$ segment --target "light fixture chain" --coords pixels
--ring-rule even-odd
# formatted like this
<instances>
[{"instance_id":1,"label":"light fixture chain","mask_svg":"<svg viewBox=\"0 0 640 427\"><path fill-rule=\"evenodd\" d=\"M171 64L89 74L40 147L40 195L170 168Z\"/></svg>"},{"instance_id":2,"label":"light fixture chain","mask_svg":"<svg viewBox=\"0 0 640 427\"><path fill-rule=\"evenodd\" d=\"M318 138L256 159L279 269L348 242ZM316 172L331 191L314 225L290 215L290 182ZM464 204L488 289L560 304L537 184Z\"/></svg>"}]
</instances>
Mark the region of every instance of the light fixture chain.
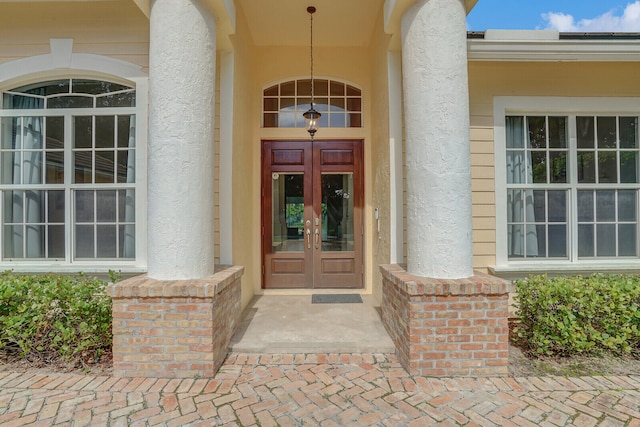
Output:
<instances>
[{"instance_id":1,"label":"light fixture chain","mask_svg":"<svg viewBox=\"0 0 640 427\"><path fill-rule=\"evenodd\" d=\"M313 53L313 13L310 13L310 66L311 88L311 106L313 109L314 103L314 81L313 72L314 68Z\"/></svg>"},{"instance_id":2,"label":"light fixture chain","mask_svg":"<svg viewBox=\"0 0 640 427\"><path fill-rule=\"evenodd\" d=\"M311 97L309 110L302 114L307 121L307 130L311 137L311 141L314 141L314 136L317 130L318 120L321 116L319 112L315 110L314 106L315 102L314 75L313 38L313 14L317 9L313 6L307 7L307 11L310 15L310 82L311 86L310 91Z\"/></svg>"}]
</instances>

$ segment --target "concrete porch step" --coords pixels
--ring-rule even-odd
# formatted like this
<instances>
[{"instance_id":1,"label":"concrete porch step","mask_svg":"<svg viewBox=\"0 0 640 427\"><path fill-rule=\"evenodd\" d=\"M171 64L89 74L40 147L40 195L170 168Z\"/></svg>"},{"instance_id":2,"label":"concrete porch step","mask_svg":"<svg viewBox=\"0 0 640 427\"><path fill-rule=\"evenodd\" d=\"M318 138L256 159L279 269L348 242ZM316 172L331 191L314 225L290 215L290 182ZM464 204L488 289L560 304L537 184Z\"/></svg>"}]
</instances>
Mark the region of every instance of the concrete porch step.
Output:
<instances>
[{"instance_id":1,"label":"concrete porch step","mask_svg":"<svg viewBox=\"0 0 640 427\"><path fill-rule=\"evenodd\" d=\"M230 351L243 353L395 353L394 345L382 324L375 300L371 295L362 295L364 303L311 304L311 295L286 296L280 295L264 295L255 297L245 310L240 327L230 344Z\"/></svg>"}]
</instances>

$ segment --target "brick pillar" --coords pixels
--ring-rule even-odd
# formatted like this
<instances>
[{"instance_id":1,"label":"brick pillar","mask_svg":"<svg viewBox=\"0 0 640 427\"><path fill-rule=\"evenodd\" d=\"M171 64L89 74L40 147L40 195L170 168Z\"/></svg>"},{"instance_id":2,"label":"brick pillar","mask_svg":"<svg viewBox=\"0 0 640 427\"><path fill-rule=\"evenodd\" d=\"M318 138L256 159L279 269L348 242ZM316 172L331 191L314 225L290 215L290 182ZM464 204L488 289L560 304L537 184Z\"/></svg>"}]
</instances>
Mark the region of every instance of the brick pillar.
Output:
<instances>
[{"instance_id":1,"label":"brick pillar","mask_svg":"<svg viewBox=\"0 0 640 427\"><path fill-rule=\"evenodd\" d=\"M399 361L410 374L425 376L506 376L508 372L508 297L511 286L509 282L496 277L476 272L474 276L464 279L434 279L415 276L408 273L400 265L382 265L383 285L382 311L383 323L395 344Z\"/></svg>"},{"instance_id":2,"label":"brick pillar","mask_svg":"<svg viewBox=\"0 0 640 427\"><path fill-rule=\"evenodd\" d=\"M152 280L144 274L109 286L107 290L113 301L113 376L124 377L162 377L166 378L213 377L226 357L229 344L240 323L241 309L241 276L245 268L237 266L219 268L213 276L195 280Z\"/></svg>"}]
</instances>

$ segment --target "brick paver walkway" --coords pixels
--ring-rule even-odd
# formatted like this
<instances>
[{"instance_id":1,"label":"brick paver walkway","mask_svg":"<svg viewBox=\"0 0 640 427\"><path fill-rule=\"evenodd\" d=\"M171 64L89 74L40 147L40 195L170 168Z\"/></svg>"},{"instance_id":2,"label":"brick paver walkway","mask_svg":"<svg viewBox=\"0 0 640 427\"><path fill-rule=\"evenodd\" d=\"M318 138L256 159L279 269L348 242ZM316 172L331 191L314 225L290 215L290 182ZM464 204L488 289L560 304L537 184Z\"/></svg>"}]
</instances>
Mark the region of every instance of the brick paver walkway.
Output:
<instances>
[{"instance_id":1,"label":"brick paver walkway","mask_svg":"<svg viewBox=\"0 0 640 427\"><path fill-rule=\"evenodd\" d=\"M396 426L458 425L543 426L640 426L640 376L507 378L438 378L410 377L399 365L394 356L378 354L304 354L266 355L232 354L214 379L200 378L178 380L147 378L127 379L97 376L65 374L36 374L0 372L0 425L67 426L225 425L232 426L366 426L373 425Z\"/></svg>"}]
</instances>

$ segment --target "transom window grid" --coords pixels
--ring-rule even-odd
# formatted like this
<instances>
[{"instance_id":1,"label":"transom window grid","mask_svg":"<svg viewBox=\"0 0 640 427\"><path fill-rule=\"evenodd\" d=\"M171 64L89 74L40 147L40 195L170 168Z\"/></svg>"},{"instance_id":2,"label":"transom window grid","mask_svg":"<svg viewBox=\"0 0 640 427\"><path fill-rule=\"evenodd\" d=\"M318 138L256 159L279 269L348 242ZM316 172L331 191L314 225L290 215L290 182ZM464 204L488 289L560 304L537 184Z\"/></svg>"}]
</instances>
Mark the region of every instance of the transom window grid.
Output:
<instances>
[{"instance_id":1,"label":"transom window grid","mask_svg":"<svg viewBox=\"0 0 640 427\"><path fill-rule=\"evenodd\" d=\"M19 87L3 92L3 109L31 109L86 108L136 107L135 89L117 83L84 79L61 79L36 83Z\"/></svg>"},{"instance_id":2,"label":"transom window grid","mask_svg":"<svg viewBox=\"0 0 640 427\"><path fill-rule=\"evenodd\" d=\"M638 180L638 117L627 115L562 116L522 115L510 115L505 118L507 239L507 256L510 261L544 258L563 260L638 257L638 192L640 188Z\"/></svg>"},{"instance_id":3,"label":"transom window grid","mask_svg":"<svg viewBox=\"0 0 640 427\"><path fill-rule=\"evenodd\" d=\"M361 90L351 85L336 81L325 79L314 79L314 108L322 114L319 123L319 127L340 128L357 128L362 127L362 101ZM276 84L264 90L263 95L263 128L302 128L306 126L303 113L310 109L311 79L300 79Z\"/></svg>"},{"instance_id":4,"label":"transom window grid","mask_svg":"<svg viewBox=\"0 0 640 427\"><path fill-rule=\"evenodd\" d=\"M68 263L78 260L100 261L111 260L135 260L135 150L135 107L105 107L97 114L97 108L82 108L48 109L12 107L13 101L5 92L3 97L5 109L1 110L0 188L3 213L2 241L2 260L23 261L44 259ZM88 194L94 198L94 219L78 216L80 199ZM98 82L93 88L113 88L109 82ZM116 93L133 92L129 99L135 100L135 90L129 88ZM114 218L104 214L115 211L119 214ZM48 82L39 86L56 87Z\"/></svg>"}]
</instances>

